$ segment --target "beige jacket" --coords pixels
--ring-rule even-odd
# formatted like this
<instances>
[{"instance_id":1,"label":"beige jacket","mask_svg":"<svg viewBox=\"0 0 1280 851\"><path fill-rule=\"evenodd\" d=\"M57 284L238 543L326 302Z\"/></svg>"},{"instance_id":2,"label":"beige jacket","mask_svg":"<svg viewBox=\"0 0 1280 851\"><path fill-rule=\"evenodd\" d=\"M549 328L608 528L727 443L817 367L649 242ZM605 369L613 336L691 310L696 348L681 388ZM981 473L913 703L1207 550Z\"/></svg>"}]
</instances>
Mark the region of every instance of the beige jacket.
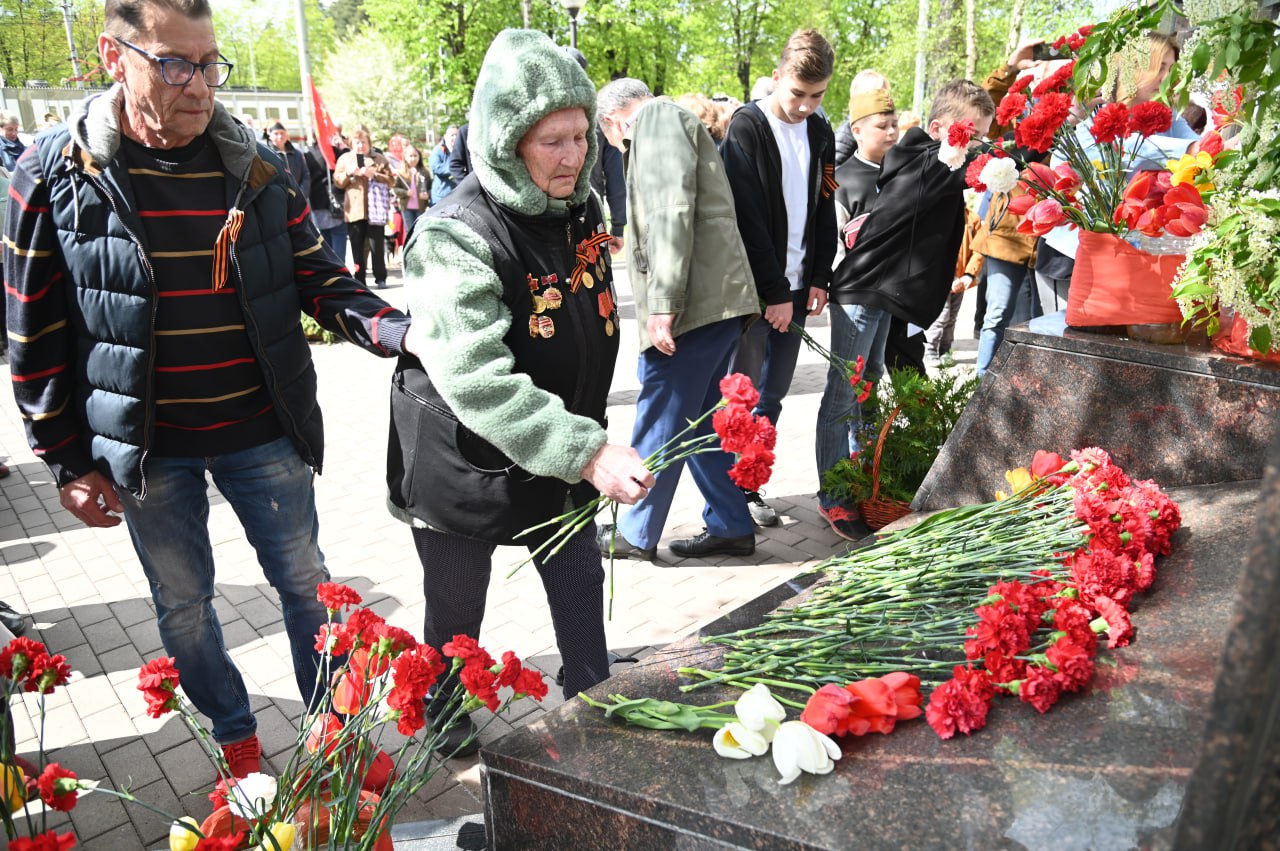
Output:
<instances>
[{"instance_id":1,"label":"beige jacket","mask_svg":"<svg viewBox=\"0 0 1280 851\"><path fill-rule=\"evenodd\" d=\"M358 174L357 155L352 151L347 151L336 162L333 177L334 184L339 188L345 190L343 204L345 222L358 222L367 218L367 195L369 179L362 174ZM374 179L389 186L394 186L394 173L387 158L381 154L373 153L365 155L365 165L372 164L377 171Z\"/></svg>"},{"instance_id":2,"label":"beige jacket","mask_svg":"<svg viewBox=\"0 0 1280 851\"><path fill-rule=\"evenodd\" d=\"M653 345L646 331L650 314L675 314L673 337L727 318L758 316L760 308L753 279L736 220L734 197L714 142L696 115L667 99L656 99L641 106L627 138L626 173L631 281L635 298L641 351Z\"/></svg>"}]
</instances>

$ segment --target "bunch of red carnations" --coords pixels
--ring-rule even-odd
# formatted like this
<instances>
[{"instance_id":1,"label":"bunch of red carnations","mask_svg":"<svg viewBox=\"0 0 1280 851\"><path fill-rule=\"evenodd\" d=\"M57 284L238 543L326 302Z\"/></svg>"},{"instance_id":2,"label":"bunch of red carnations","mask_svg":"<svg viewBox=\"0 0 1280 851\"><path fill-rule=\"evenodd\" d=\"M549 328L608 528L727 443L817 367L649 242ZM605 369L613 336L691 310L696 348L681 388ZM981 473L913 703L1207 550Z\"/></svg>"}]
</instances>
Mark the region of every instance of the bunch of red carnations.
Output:
<instances>
[{"instance_id":1,"label":"bunch of red carnations","mask_svg":"<svg viewBox=\"0 0 1280 851\"><path fill-rule=\"evenodd\" d=\"M975 609L977 623L967 627L964 648L968 664L954 668L953 677L933 690L926 711L927 721L943 739L960 732L968 734L985 726L988 711L996 693L1012 694L1044 713L1065 693L1083 690L1092 679L1099 642L1104 635L1110 648L1128 645L1134 634L1128 608L1137 593L1148 590L1155 579L1154 557L1170 553L1170 539L1182 521L1177 504L1152 481L1134 481L1101 449L1091 448L1072 452L1070 464L1054 453L1037 452L1030 470L1011 471L1007 476L1020 493L1069 487L1074 495L1074 512L1083 529L1081 545L1062 560L1065 574L1040 569L1028 581L1000 581L990 587L987 598Z\"/></svg>"}]
</instances>

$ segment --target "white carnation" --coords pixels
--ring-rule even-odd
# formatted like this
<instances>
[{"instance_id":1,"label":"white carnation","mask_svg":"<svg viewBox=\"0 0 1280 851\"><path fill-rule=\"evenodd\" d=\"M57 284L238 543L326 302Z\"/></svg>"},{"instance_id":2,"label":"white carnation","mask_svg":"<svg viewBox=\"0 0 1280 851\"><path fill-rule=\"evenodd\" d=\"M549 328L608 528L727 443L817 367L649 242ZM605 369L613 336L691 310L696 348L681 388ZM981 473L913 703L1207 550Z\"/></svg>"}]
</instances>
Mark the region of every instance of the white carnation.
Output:
<instances>
[{"instance_id":1,"label":"white carnation","mask_svg":"<svg viewBox=\"0 0 1280 851\"><path fill-rule=\"evenodd\" d=\"M247 820L253 820L266 814L273 806L277 793L277 782L275 778L262 773L254 772L239 780L229 789L228 806L232 813Z\"/></svg>"},{"instance_id":2,"label":"white carnation","mask_svg":"<svg viewBox=\"0 0 1280 851\"><path fill-rule=\"evenodd\" d=\"M962 167L965 163L968 150L966 146L952 146L943 140L940 147L938 157L940 161L948 166L952 172Z\"/></svg>"},{"instance_id":3,"label":"white carnation","mask_svg":"<svg viewBox=\"0 0 1280 851\"><path fill-rule=\"evenodd\" d=\"M982 168L978 180L994 193L1008 193L1014 188L1018 180L1019 172L1015 161L1010 158L993 158Z\"/></svg>"}]
</instances>

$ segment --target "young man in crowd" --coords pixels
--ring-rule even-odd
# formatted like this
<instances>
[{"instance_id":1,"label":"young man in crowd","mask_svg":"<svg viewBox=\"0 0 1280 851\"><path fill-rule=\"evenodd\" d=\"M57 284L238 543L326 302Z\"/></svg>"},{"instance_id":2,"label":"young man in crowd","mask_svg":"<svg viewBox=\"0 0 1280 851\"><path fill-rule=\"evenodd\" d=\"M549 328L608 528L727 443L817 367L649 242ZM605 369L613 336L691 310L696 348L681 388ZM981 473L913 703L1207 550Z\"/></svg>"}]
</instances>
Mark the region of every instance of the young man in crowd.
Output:
<instances>
[{"instance_id":1,"label":"young man in crowd","mask_svg":"<svg viewBox=\"0 0 1280 851\"><path fill-rule=\"evenodd\" d=\"M795 369L802 338L788 329L793 321L802 326L806 315L817 315L825 308L836 239L834 157L834 136L828 121L818 111L833 72L835 54L829 42L814 29L797 30L787 41L774 74L775 88L765 99L744 105L734 115L720 151L734 196L739 229L748 254L758 296L764 306L763 321L754 322L744 333L730 370L751 376L762 395L755 411L776 424ZM744 492L753 520L763 527L778 523L776 511L755 492Z\"/></svg>"},{"instance_id":2,"label":"young man in crowd","mask_svg":"<svg viewBox=\"0 0 1280 851\"><path fill-rule=\"evenodd\" d=\"M940 146L954 123L971 122L975 141L988 132L995 110L991 97L982 88L967 80L957 80L943 87L937 94L925 129L912 127L884 155L875 206L857 231L856 240L833 275L832 288L832 352L848 360L865 359L865 377L874 383L883 375L885 344L892 317L926 329L940 313L954 281L955 265L965 230L964 165L954 168L939 159ZM819 482L823 472L858 448L848 424L861 422L861 409L843 376L830 375L820 410L816 451ZM855 507L839 504L824 492L819 494L821 512L837 533L852 540L858 538Z\"/></svg>"}]
</instances>

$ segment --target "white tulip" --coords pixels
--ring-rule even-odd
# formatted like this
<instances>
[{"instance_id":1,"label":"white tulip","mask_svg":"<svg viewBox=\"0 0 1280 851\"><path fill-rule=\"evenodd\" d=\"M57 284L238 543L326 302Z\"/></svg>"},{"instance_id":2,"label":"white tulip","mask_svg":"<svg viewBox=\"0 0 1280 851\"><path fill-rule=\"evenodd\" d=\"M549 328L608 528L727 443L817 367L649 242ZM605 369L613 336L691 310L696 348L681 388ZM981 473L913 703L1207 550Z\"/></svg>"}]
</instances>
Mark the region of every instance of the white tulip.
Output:
<instances>
[{"instance_id":1,"label":"white tulip","mask_svg":"<svg viewBox=\"0 0 1280 851\"><path fill-rule=\"evenodd\" d=\"M750 730L765 734L771 741L773 729L786 718L786 710L772 695L766 685L758 683L740 697L735 705L735 713L743 726Z\"/></svg>"},{"instance_id":2,"label":"white tulip","mask_svg":"<svg viewBox=\"0 0 1280 851\"><path fill-rule=\"evenodd\" d=\"M763 755L769 748L769 742L759 733L748 729L738 722L731 722L716 732L713 741L714 748L720 756L735 759L745 759L755 756Z\"/></svg>"},{"instance_id":3,"label":"white tulip","mask_svg":"<svg viewBox=\"0 0 1280 851\"><path fill-rule=\"evenodd\" d=\"M277 782L275 778L259 772L254 772L239 780L229 789L228 806L233 814L251 821L263 815L272 808L277 794Z\"/></svg>"},{"instance_id":4,"label":"white tulip","mask_svg":"<svg viewBox=\"0 0 1280 851\"><path fill-rule=\"evenodd\" d=\"M833 770L835 760L841 757L840 748L832 739L800 721L788 721L781 725L773 742L773 760L781 775L780 784L785 785L795 780L803 771L815 774L827 774Z\"/></svg>"}]
</instances>

